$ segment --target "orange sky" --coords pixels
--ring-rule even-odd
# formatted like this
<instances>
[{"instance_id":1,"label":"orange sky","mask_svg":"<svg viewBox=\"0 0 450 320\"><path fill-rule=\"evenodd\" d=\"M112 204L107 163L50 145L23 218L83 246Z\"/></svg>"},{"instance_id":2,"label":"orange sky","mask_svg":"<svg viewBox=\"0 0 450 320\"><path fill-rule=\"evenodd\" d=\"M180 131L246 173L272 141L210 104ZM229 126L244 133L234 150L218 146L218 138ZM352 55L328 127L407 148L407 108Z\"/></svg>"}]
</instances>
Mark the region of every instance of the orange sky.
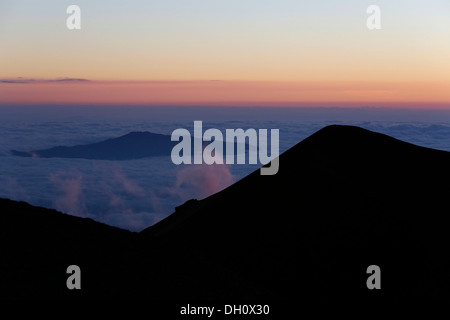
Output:
<instances>
[{"instance_id":1,"label":"orange sky","mask_svg":"<svg viewBox=\"0 0 450 320\"><path fill-rule=\"evenodd\" d=\"M450 106L450 90L448 84L436 83L336 82L308 82L218 81L57 81L50 82L41 81L36 81L28 83L0 83L0 96L3 104L124 104L147 105L226 105L235 106L268 105L301 106L329 105L356 106L368 105L375 106L430 105L441 107Z\"/></svg>"},{"instance_id":2,"label":"orange sky","mask_svg":"<svg viewBox=\"0 0 450 320\"><path fill-rule=\"evenodd\" d=\"M100 1L77 0L81 9L82 25L81 30L68 30L65 23L67 3L58 1L5 0L0 5L0 104L75 104L204 105L283 105L302 106L325 105L411 105L448 107L450 100L450 2L446 0L380 1L382 30L370 30L366 27L368 0L316 1L281 0L277 1L245 0L213 1L198 0L184 1L171 0L159 1ZM54 81L62 78L82 78L90 82ZM27 83L18 83L20 79L44 79Z\"/></svg>"}]
</instances>

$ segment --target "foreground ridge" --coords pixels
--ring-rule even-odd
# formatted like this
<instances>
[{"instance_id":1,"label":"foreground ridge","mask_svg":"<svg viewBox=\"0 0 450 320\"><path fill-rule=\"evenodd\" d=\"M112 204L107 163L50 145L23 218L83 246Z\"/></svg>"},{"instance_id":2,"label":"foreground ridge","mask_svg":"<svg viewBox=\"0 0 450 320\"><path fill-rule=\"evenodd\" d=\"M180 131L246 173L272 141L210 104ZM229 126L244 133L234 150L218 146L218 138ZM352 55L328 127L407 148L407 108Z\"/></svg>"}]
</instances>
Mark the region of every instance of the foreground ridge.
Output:
<instances>
[{"instance_id":1,"label":"foreground ridge","mask_svg":"<svg viewBox=\"0 0 450 320\"><path fill-rule=\"evenodd\" d=\"M422 296L448 298L450 258L446 254L449 244L447 199L450 187L444 183L450 179L450 153L416 146L385 135L350 126L329 126L320 130L281 155L280 170L275 176L261 176L258 170L226 189L205 199L189 201L169 217L139 233L134 233L100 224L88 219L82 219L8 200L0 200L2 233L1 248L5 258L1 264L0 295L4 298L36 297L45 298L134 298L165 300L170 299L244 299L297 300L302 297L315 298L323 297L336 298L383 296L390 297ZM71 264L78 264L84 274L82 290L67 291L65 268ZM369 290L366 285L367 268L372 265L380 266L382 281L381 290Z\"/></svg>"}]
</instances>

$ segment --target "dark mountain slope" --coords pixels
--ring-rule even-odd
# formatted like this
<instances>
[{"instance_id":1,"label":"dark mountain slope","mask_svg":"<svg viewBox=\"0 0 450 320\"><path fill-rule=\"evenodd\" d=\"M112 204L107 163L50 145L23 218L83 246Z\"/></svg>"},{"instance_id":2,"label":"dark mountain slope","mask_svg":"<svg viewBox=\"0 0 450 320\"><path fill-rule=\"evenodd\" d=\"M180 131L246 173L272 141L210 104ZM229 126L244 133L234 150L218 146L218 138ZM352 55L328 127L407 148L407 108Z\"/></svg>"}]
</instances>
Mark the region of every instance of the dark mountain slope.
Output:
<instances>
[{"instance_id":1,"label":"dark mountain slope","mask_svg":"<svg viewBox=\"0 0 450 320\"><path fill-rule=\"evenodd\" d=\"M0 297L6 298L10 297L15 298L27 297L42 298L50 297L61 298L70 294L65 285L67 277L66 270L69 265L75 264L80 266L82 270L91 270L82 276L86 276L87 290L93 283L98 284L91 287L92 294L106 294L101 284L105 281L104 274L110 274L110 267L125 257L117 254L133 248L136 234L99 223L92 220L75 217L44 208L34 207L22 202L0 199L0 246L2 254L0 282ZM75 292L70 292L75 297L80 296Z\"/></svg>"},{"instance_id":2,"label":"dark mountain slope","mask_svg":"<svg viewBox=\"0 0 450 320\"><path fill-rule=\"evenodd\" d=\"M71 298L108 298L183 299L191 301L198 299L259 299L287 299L298 302L303 298L325 297L343 299L371 296L403 297L408 296L449 297L449 262L448 202L450 170L450 153L418 147L392 138L355 127L331 126L319 131L280 156L280 170L276 176L260 176L259 170L219 193L200 201L189 201L168 218L138 234L109 227L89 220L72 217L21 203L0 200L1 230L1 251L0 296L6 297ZM82 290L75 292L67 290L65 268L72 263L82 267ZM369 265L381 266L381 290L371 291L366 288L366 270Z\"/></svg>"},{"instance_id":3,"label":"dark mountain slope","mask_svg":"<svg viewBox=\"0 0 450 320\"><path fill-rule=\"evenodd\" d=\"M169 248L174 246L197 252L225 266L239 275L284 297L303 296L381 294L394 296L413 295L448 295L450 262L447 252L450 244L448 202L450 171L450 153L423 148L356 127L330 126L321 130L281 155L279 173L274 176L262 176L257 171L225 190L206 199L180 209L174 214L141 234L157 240ZM366 269L371 264L380 265L382 272L383 290L375 292L366 288Z\"/></svg>"},{"instance_id":4,"label":"dark mountain slope","mask_svg":"<svg viewBox=\"0 0 450 320\"><path fill-rule=\"evenodd\" d=\"M252 286L224 268L195 253L176 250L167 251L141 239L138 234L105 225L92 220L63 214L53 210L32 206L23 202L0 199L0 299L112 299L110 298L161 300L189 298L194 299L207 299L259 297L267 296L264 290ZM69 276L66 272L69 265L78 265L81 270L81 290L67 290L66 281ZM219 281L219 285L212 285L211 279Z\"/></svg>"}]
</instances>

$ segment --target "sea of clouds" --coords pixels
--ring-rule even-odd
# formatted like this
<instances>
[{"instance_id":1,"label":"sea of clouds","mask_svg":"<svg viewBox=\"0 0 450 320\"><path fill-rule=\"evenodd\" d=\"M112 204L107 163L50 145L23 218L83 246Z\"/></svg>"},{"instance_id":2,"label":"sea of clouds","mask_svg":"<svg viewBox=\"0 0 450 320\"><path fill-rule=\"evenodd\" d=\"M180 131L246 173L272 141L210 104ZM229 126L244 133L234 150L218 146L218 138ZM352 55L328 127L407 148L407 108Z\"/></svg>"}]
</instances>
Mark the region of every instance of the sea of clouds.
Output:
<instances>
[{"instance_id":1,"label":"sea of clouds","mask_svg":"<svg viewBox=\"0 0 450 320\"><path fill-rule=\"evenodd\" d=\"M81 217L89 217L108 224L135 231L139 231L159 221L174 212L174 208L193 198L202 199L223 189L257 169L260 165L174 165L169 156L136 160L118 161L49 158L24 158L11 155L10 150L14 149L24 151L97 142L110 138L115 138L133 131L148 131L156 133L169 134L177 128L185 128L193 132L193 120L202 120L204 128L233 129L239 128L280 129L280 152L286 150L326 125L335 124L355 125L386 134L422 146L450 151L450 111L390 110L369 108L351 109L329 108L262 108L148 107L65 106L13 107L2 106L0 110L0 197L29 202L34 205L50 208Z\"/></svg>"}]
</instances>

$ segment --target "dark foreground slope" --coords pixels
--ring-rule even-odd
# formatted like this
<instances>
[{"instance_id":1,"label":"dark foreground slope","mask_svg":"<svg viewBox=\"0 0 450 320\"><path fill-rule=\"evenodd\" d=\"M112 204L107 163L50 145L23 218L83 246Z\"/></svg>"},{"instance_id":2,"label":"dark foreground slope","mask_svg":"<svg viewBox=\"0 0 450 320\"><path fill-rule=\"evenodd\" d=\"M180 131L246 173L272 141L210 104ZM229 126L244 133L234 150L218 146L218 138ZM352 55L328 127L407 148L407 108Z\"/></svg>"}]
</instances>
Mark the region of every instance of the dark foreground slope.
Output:
<instances>
[{"instance_id":1,"label":"dark foreground slope","mask_svg":"<svg viewBox=\"0 0 450 320\"><path fill-rule=\"evenodd\" d=\"M0 245L2 257L0 264L0 298L58 298L67 296L68 292L65 282L68 276L65 271L69 265L75 264L80 266L87 280L83 287L88 283L86 290L91 290L94 295L103 295L107 293L107 288L102 288L106 276L111 274L110 266L121 264L124 254L127 249L132 253L135 234L99 223L92 220L75 217L52 210L31 206L23 202L0 199Z\"/></svg>"},{"instance_id":2,"label":"dark foreground slope","mask_svg":"<svg viewBox=\"0 0 450 320\"><path fill-rule=\"evenodd\" d=\"M191 201L180 207L168 218L138 234L128 232L83 219L73 217L1 199L1 251L0 296L5 297L119 297L165 299L291 299L324 297L337 298L373 296L413 296L450 297L449 220L448 202L450 170L450 153L422 148L356 127L330 126L319 131L280 156L280 170L276 176L262 176L257 171L221 192L201 201ZM76 292L67 290L65 268L71 264L77 264L82 268L83 289ZM381 290L368 290L366 286L368 265L378 265L381 269Z\"/></svg>"},{"instance_id":3,"label":"dark foreground slope","mask_svg":"<svg viewBox=\"0 0 450 320\"><path fill-rule=\"evenodd\" d=\"M258 286L266 288L278 296L288 298L295 294L310 296L380 294L396 296L409 295L449 295L450 263L449 255L450 237L449 227L450 153L418 147L386 136L355 127L331 126L321 130L281 155L279 173L273 176L261 176L258 170L227 189L204 200L180 210L158 224L142 232L146 236L157 239L166 245L198 252ZM366 289L367 268L371 265L379 265L382 271L382 291L374 293Z\"/></svg>"},{"instance_id":4,"label":"dark foreground slope","mask_svg":"<svg viewBox=\"0 0 450 320\"><path fill-rule=\"evenodd\" d=\"M70 216L56 211L32 206L26 203L0 199L0 299L109 299L113 298L163 300L178 299L217 299L229 297L263 297L259 289L248 284L245 279L241 279L223 267L194 252L186 252L178 250L168 250L163 246L159 247L152 241L142 238L139 234L119 229L88 219ZM81 290L67 290L66 281L69 276L66 272L69 265L78 265L81 270ZM212 285L212 278L219 285Z\"/></svg>"}]
</instances>

